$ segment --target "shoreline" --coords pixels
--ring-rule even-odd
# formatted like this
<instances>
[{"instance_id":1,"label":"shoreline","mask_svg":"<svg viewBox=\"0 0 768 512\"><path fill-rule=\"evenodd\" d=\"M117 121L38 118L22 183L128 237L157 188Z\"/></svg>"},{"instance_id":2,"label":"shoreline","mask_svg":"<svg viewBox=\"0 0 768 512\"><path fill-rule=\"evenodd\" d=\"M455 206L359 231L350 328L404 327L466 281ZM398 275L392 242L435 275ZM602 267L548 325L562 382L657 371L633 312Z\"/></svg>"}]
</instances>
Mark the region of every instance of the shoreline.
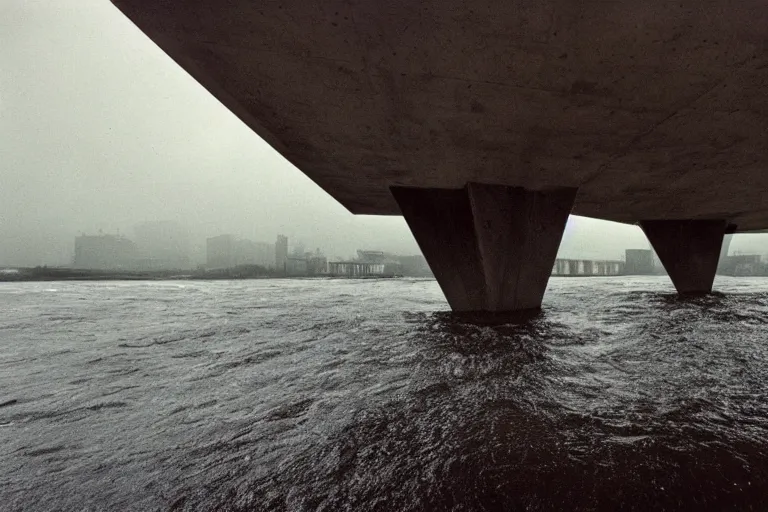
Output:
<instances>
[{"instance_id":1,"label":"shoreline","mask_svg":"<svg viewBox=\"0 0 768 512\"><path fill-rule=\"evenodd\" d=\"M364 279L392 279L405 277L426 278L432 278L432 276L406 276L389 274L385 275L353 276L324 274L318 275L280 275L261 268L249 269L232 269L209 271L147 271L143 272L135 271L109 271L69 269L37 267L35 268L19 268L4 271L0 270L0 282L36 282L59 281L156 281L179 280L240 280L263 279L327 279L331 278Z\"/></svg>"}]
</instances>

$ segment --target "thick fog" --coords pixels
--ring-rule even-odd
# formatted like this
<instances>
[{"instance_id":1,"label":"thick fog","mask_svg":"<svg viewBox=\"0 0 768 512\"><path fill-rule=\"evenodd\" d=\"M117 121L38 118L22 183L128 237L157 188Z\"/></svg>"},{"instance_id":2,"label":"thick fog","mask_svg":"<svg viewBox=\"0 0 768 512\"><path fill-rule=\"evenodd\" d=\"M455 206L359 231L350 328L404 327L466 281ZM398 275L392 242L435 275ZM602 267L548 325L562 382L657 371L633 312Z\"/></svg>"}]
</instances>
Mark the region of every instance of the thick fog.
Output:
<instances>
[{"instance_id":1,"label":"thick fog","mask_svg":"<svg viewBox=\"0 0 768 512\"><path fill-rule=\"evenodd\" d=\"M187 225L199 254L206 237L228 232L251 240L273 242L278 232L288 236L292 245L300 241L307 249L319 248L330 257L350 257L359 247L411 254L419 251L401 217L354 217L247 128L157 48L107 0L1 0L0 5L0 265L66 264L71 262L75 236L79 233L131 233L133 226L144 221L171 220ZM625 248L648 248L648 244L638 227L572 217L563 240L561 255L569 257L620 259ZM732 250L767 252L764 235L745 236L733 241Z\"/></svg>"}]
</instances>

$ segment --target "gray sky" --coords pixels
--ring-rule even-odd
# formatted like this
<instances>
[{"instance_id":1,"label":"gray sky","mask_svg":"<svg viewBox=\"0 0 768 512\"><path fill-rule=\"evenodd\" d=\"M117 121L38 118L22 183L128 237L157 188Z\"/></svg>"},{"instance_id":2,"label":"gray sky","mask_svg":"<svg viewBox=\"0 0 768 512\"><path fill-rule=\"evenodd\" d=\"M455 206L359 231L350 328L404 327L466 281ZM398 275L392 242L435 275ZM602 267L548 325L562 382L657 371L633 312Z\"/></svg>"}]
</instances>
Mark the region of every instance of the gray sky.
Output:
<instances>
[{"instance_id":1,"label":"gray sky","mask_svg":"<svg viewBox=\"0 0 768 512\"><path fill-rule=\"evenodd\" d=\"M351 255L359 247L411 254L419 251L401 217L353 216L255 135L155 46L107 0L0 0L0 264L59 264L71 261L74 236L79 232L128 232L135 223L148 220L176 220L185 223L199 240L222 232L270 242L281 232L311 248L320 247L331 257ZM561 256L619 259L625 248L644 248L649 246L638 227L572 217L561 247ZM752 241L735 240L731 248L768 252L764 236L744 235Z\"/></svg>"}]
</instances>

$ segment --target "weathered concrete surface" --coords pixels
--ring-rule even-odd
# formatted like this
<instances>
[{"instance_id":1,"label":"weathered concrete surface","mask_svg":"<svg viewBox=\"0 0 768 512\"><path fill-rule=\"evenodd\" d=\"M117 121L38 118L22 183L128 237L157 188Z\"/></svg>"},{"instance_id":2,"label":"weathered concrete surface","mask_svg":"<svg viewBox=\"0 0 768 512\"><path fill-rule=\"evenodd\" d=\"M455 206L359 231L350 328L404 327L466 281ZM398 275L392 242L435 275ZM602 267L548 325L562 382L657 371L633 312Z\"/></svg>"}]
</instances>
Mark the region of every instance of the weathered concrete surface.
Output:
<instances>
[{"instance_id":1,"label":"weathered concrete surface","mask_svg":"<svg viewBox=\"0 0 768 512\"><path fill-rule=\"evenodd\" d=\"M576 189L560 189L545 191L528 191L522 188L470 183L463 189L433 189L393 187L392 192L401 210L447 299L454 311L508 312L540 308L566 222L576 194Z\"/></svg>"},{"instance_id":2,"label":"weathered concrete surface","mask_svg":"<svg viewBox=\"0 0 768 512\"><path fill-rule=\"evenodd\" d=\"M709 293L712 288L727 226L724 220L657 220L655 221L642 221L640 224L679 293L686 294Z\"/></svg>"},{"instance_id":3,"label":"weathered concrete surface","mask_svg":"<svg viewBox=\"0 0 768 512\"><path fill-rule=\"evenodd\" d=\"M354 213L400 214L389 186L460 188L471 181L537 188L580 187L573 213L624 222L670 218L725 218L742 230L768 228L768 94L768 8L760 0L613 0L480 0L380 1L232 0L112 0L143 31L238 116L306 174Z\"/></svg>"}]
</instances>

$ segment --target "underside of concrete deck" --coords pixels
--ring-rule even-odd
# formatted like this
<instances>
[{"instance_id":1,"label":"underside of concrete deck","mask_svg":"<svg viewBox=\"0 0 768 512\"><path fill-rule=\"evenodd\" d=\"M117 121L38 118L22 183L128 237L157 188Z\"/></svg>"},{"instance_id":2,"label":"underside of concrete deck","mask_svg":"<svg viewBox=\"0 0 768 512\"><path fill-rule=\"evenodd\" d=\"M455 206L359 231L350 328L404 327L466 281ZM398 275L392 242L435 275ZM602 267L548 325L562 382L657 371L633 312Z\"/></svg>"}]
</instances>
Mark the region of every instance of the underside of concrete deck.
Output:
<instances>
[{"instance_id":1,"label":"underside of concrete deck","mask_svg":"<svg viewBox=\"0 0 768 512\"><path fill-rule=\"evenodd\" d=\"M188 72L269 143L353 213L401 214L389 188L395 186L461 189L468 181L530 188L579 187L573 214L624 222L659 219L724 219L741 231L768 227L768 94L768 12L763 1L697 0L613 0L571 0L383 1L215 0L112 0L131 20Z\"/></svg>"}]
</instances>

